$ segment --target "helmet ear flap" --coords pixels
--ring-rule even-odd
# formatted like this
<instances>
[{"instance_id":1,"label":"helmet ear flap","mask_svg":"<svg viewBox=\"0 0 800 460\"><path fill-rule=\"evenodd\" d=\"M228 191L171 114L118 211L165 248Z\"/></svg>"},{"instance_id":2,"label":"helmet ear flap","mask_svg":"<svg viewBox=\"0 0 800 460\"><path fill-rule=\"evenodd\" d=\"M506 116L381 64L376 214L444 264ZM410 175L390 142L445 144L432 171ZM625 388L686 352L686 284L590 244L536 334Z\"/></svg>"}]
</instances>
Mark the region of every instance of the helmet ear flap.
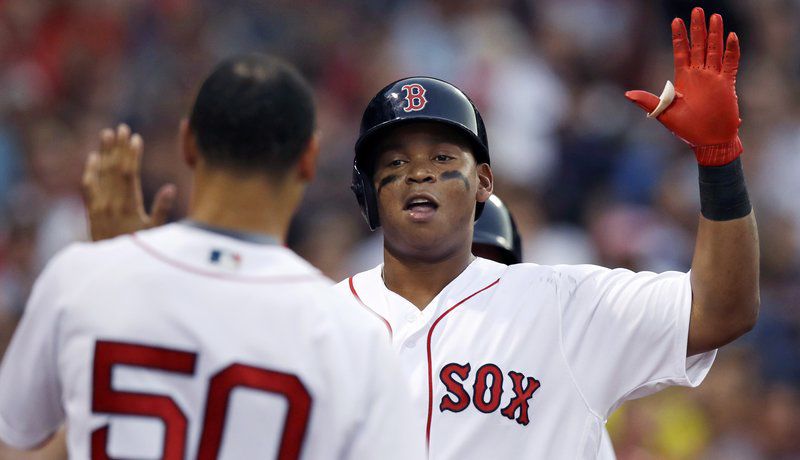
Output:
<instances>
[{"instance_id":1,"label":"helmet ear flap","mask_svg":"<svg viewBox=\"0 0 800 460\"><path fill-rule=\"evenodd\" d=\"M362 213L372 232L381 226L378 213L377 200L376 194L372 182L368 176L359 170L357 164L353 164L353 174L351 188L356 198Z\"/></svg>"},{"instance_id":2,"label":"helmet ear flap","mask_svg":"<svg viewBox=\"0 0 800 460\"><path fill-rule=\"evenodd\" d=\"M477 221L481 216L483 212L484 206L485 208L485 203L480 202L476 202L476 207L474 221Z\"/></svg>"},{"instance_id":3,"label":"helmet ear flap","mask_svg":"<svg viewBox=\"0 0 800 460\"><path fill-rule=\"evenodd\" d=\"M522 254L521 239L513 217L507 207L496 195L492 195L484 204L483 217L474 224L473 243L496 248L504 254L504 263L513 264L522 262Z\"/></svg>"}]
</instances>

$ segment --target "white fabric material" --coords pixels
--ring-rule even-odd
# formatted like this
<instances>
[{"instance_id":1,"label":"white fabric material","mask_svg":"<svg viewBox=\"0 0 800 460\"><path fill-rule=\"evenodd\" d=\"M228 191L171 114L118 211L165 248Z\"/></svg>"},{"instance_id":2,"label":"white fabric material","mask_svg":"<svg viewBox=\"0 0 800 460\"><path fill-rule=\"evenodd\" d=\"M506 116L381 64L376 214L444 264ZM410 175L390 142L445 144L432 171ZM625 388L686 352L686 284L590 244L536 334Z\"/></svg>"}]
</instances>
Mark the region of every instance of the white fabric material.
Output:
<instances>
[{"instance_id":1,"label":"white fabric material","mask_svg":"<svg viewBox=\"0 0 800 460\"><path fill-rule=\"evenodd\" d=\"M463 458L614 458L607 439L603 441L605 419L622 401L654 392L668 385L696 386L703 380L715 357L715 351L687 359L686 352L691 304L690 280L687 273L670 272L659 274L608 269L590 265L575 266L505 265L478 258L422 310L386 288L381 277L382 265L357 275L337 286L344 292L348 292L391 324L394 349L401 358L402 367L411 384L417 415L427 424L429 403L431 407L429 454L432 460ZM523 425L522 408L511 404L516 392L511 373L521 374L525 387L533 378L540 384L528 400L528 423ZM474 394L478 369L489 370L499 368L503 380L498 405L492 396L493 373L481 373L487 387L478 404ZM466 398L470 402L458 411L443 409L445 401L459 402ZM456 364L470 367L466 379L450 372ZM511 416L502 414L509 407L515 408ZM433 397L429 400L429 371ZM428 368L428 340L432 367Z\"/></svg>"},{"instance_id":2,"label":"white fabric material","mask_svg":"<svg viewBox=\"0 0 800 460\"><path fill-rule=\"evenodd\" d=\"M332 283L294 253L280 246L254 244L183 225L175 224L96 244L75 244L56 256L39 279L0 369L0 439L19 448L30 448L47 439L66 418L68 425L68 447L71 458L90 458L92 432L104 426L109 426L106 448L110 456L128 458L159 457L164 447L164 422L155 417L112 414L91 409L99 400L95 351L98 340L171 349L196 354L193 372L182 373L126 364L113 365L109 391L162 395L171 399L186 417L185 457L195 459L202 432L211 379L235 363L296 376L311 397L311 409L301 449L302 458L384 458L407 459L424 458L424 446L409 407L408 389L386 339L385 326L348 298L334 293ZM219 458L271 458L276 455L290 400L278 392L250 388L238 382L228 398Z\"/></svg>"},{"instance_id":3,"label":"white fabric material","mask_svg":"<svg viewBox=\"0 0 800 460\"><path fill-rule=\"evenodd\" d=\"M601 445L597 457L598 460L615 460L616 456L610 436L605 426L602 431L601 438Z\"/></svg>"},{"instance_id":4,"label":"white fabric material","mask_svg":"<svg viewBox=\"0 0 800 460\"><path fill-rule=\"evenodd\" d=\"M655 109L646 116L649 118L657 118L665 110L670 106L676 96L676 92L674 87L671 81L667 80L667 81L661 95L659 97L659 102Z\"/></svg>"}]
</instances>

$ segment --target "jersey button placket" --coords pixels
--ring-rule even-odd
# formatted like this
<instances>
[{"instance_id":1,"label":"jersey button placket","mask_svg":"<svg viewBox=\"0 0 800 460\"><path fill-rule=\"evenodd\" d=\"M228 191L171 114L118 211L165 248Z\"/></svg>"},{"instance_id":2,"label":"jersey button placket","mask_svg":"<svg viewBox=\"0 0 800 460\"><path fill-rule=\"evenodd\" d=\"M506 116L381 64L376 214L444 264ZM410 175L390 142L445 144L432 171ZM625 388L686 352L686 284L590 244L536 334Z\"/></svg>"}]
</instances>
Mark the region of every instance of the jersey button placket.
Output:
<instances>
[{"instance_id":1,"label":"jersey button placket","mask_svg":"<svg viewBox=\"0 0 800 460\"><path fill-rule=\"evenodd\" d=\"M404 327L404 336L401 345L404 348L413 348L417 345L419 337L425 333L427 329L425 326L426 321L425 316L421 313L409 312L404 315L404 319L406 320L406 327Z\"/></svg>"}]
</instances>

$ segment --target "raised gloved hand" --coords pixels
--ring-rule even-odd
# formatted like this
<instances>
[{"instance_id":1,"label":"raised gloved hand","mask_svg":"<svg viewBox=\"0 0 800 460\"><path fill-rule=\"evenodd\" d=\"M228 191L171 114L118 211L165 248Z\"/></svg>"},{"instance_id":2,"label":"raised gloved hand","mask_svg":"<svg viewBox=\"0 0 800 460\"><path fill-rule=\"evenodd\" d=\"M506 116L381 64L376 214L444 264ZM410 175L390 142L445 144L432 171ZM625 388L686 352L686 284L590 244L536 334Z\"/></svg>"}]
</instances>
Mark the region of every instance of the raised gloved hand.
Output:
<instances>
[{"instance_id":1,"label":"raised gloved hand","mask_svg":"<svg viewBox=\"0 0 800 460\"><path fill-rule=\"evenodd\" d=\"M728 35L723 57L723 20L719 14L711 15L708 33L706 29L704 10L698 7L692 11L691 28L691 50L684 22L679 18L672 20L672 29L675 75L675 97L667 107L655 115L660 122L694 149L698 163L704 166L717 166L729 163L739 156L743 149L737 132L740 122L737 97L735 91L735 83L740 54L738 38L734 32ZM649 113L653 112L659 104L660 98L646 91L627 91L626 97Z\"/></svg>"}]
</instances>

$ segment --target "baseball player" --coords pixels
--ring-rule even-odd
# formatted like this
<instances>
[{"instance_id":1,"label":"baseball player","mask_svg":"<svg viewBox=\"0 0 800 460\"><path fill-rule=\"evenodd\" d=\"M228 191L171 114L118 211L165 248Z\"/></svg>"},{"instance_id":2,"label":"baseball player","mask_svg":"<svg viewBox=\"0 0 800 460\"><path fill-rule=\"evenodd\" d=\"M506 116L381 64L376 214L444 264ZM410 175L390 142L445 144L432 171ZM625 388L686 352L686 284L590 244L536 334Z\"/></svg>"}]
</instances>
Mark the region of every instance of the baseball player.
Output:
<instances>
[{"instance_id":1,"label":"baseball player","mask_svg":"<svg viewBox=\"0 0 800 460\"><path fill-rule=\"evenodd\" d=\"M338 285L382 318L411 384L418 416L424 419L430 458L598 458L604 424L610 413L626 400L647 395L670 385L697 386L707 374L718 348L753 328L758 308L758 256L756 226L741 171L738 110L734 86L739 57L738 37L730 33L724 46L722 18L713 14L708 32L702 8L692 11L691 42L680 18L672 22L675 65L674 91L667 89L661 98L637 90L626 95L693 148L699 165L701 213L691 272L638 273L589 265L571 266L507 265L472 256L472 224L492 192L493 181L486 133L479 112L462 92L446 82L426 77L405 78L382 89L366 107L355 151L353 189L370 228L384 227L384 263Z\"/></svg>"},{"instance_id":2,"label":"baseball player","mask_svg":"<svg viewBox=\"0 0 800 460\"><path fill-rule=\"evenodd\" d=\"M649 394L671 385L695 386L703 382L718 349L754 326L759 304L757 231L742 172L735 81L739 58L738 37L731 33L724 44L722 17L713 14L708 31L702 8L692 11L691 40L681 19L672 21L675 79L660 97L637 90L626 95L693 148L699 166L701 209L694 257L690 272L639 273L590 265L506 265L472 255L473 225L494 190L487 137L481 116L467 96L448 82L426 77L407 78L388 85L375 96L365 110L355 152L352 188L370 228L384 228L384 264L344 280L338 286L381 320L412 389L415 413L424 426L416 436L426 440L430 459L473 458L613 458L602 442L604 425L610 413L624 401Z\"/></svg>"},{"instance_id":3,"label":"baseball player","mask_svg":"<svg viewBox=\"0 0 800 460\"><path fill-rule=\"evenodd\" d=\"M117 458L209 459L294 458L411 459L424 458L424 446L409 408L406 380L400 374L381 326L355 302L334 292L332 283L282 244L291 217L314 173L319 148L310 88L294 69L279 61L257 54L226 60L202 84L189 119L181 123L182 155L193 171L193 193L188 220L94 244L75 244L58 255L41 274L0 369L0 439L18 449L30 449L43 443L67 420L69 457L98 459ZM114 205L95 195L100 187L135 188L143 139L124 126L102 132L100 152L90 154L86 183L94 212L115 212Z\"/></svg>"}]
</instances>

